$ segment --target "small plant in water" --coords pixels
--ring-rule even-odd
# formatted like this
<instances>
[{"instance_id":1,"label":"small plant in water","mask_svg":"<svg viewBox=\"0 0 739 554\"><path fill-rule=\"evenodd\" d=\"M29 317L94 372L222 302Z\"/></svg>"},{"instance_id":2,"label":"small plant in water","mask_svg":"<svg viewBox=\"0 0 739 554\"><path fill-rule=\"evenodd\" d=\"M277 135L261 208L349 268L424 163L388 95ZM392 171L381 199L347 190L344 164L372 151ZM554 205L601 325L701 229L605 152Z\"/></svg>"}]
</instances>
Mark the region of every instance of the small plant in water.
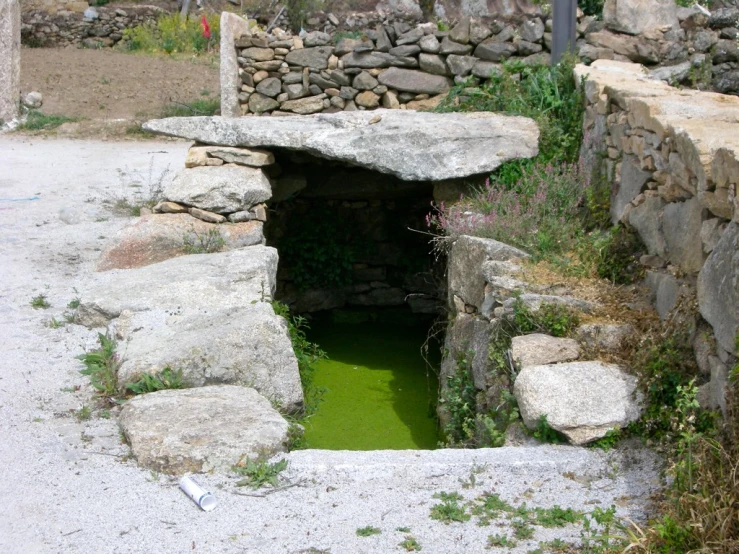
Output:
<instances>
[{"instance_id":1,"label":"small plant in water","mask_svg":"<svg viewBox=\"0 0 739 554\"><path fill-rule=\"evenodd\" d=\"M126 383L125 388L134 394L144 394L167 389L180 389L185 387L182 376L182 369L175 370L166 366L163 370L155 374L143 373L138 381Z\"/></svg>"},{"instance_id":2,"label":"small plant in water","mask_svg":"<svg viewBox=\"0 0 739 554\"><path fill-rule=\"evenodd\" d=\"M381 534L381 529L371 526L367 526L356 529L356 535L362 537L369 537L369 536Z\"/></svg>"},{"instance_id":3,"label":"small plant in water","mask_svg":"<svg viewBox=\"0 0 739 554\"><path fill-rule=\"evenodd\" d=\"M258 460L252 460L245 458L233 467L234 472L245 477L236 483L237 486L248 486L255 489L266 485L277 486L279 474L287 468L288 462L286 458L274 463Z\"/></svg>"}]
</instances>

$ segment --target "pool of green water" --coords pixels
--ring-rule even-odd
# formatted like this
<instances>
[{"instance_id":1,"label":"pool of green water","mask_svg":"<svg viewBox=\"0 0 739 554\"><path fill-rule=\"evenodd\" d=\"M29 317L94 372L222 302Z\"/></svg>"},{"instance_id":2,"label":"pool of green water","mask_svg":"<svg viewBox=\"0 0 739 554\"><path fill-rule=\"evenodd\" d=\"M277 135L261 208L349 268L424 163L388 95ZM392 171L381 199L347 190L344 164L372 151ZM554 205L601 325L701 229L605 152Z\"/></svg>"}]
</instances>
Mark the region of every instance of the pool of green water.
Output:
<instances>
[{"instance_id":1,"label":"pool of green water","mask_svg":"<svg viewBox=\"0 0 739 554\"><path fill-rule=\"evenodd\" d=\"M314 386L326 389L316 413L305 421L305 441L308 448L343 450L408 449L434 449L437 445L437 424L432 403L437 391L437 381L434 372L427 369L420 350L426 338L428 325L402 325L384 322L338 323L328 317L312 321L308 338L327 352L329 359L318 362L314 377Z\"/></svg>"}]
</instances>

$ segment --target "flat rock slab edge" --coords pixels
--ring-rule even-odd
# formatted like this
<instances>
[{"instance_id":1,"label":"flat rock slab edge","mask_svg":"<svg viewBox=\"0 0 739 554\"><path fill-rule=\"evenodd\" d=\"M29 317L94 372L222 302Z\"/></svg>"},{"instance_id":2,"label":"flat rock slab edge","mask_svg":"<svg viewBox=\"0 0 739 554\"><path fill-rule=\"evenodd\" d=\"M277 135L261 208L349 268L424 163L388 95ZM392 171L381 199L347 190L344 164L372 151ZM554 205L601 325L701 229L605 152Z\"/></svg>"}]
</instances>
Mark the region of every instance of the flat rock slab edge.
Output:
<instances>
[{"instance_id":1,"label":"flat rock slab edge","mask_svg":"<svg viewBox=\"0 0 739 554\"><path fill-rule=\"evenodd\" d=\"M489 173L508 160L535 157L538 153L539 130L535 122L529 118L502 115L490 112L456 113L417 112L412 110L374 110L367 112L346 112L289 117L243 117L239 118L207 117L168 118L148 121L142 127L148 131L192 140L211 145L293 149L304 151L319 157L340 161L398 177L408 181L438 181Z\"/></svg>"}]
</instances>

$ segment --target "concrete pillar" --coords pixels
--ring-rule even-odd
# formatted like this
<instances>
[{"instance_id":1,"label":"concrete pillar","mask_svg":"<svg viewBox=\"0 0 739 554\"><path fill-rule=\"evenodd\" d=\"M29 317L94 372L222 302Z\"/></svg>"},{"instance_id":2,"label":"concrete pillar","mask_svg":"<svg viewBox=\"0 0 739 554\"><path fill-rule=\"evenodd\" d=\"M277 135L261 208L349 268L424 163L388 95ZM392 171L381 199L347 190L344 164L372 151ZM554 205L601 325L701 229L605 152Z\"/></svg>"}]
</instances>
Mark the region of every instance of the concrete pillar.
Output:
<instances>
[{"instance_id":1,"label":"concrete pillar","mask_svg":"<svg viewBox=\"0 0 739 554\"><path fill-rule=\"evenodd\" d=\"M20 87L20 30L21 24L19 0L0 0L0 123L9 121L17 117L19 113Z\"/></svg>"},{"instance_id":2,"label":"concrete pillar","mask_svg":"<svg viewBox=\"0 0 739 554\"><path fill-rule=\"evenodd\" d=\"M551 63L555 64L559 62L563 54L569 51L575 51L577 17L576 13L577 7L577 0L553 0L553 31L552 42Z\"/></svg>"}]
</instances>

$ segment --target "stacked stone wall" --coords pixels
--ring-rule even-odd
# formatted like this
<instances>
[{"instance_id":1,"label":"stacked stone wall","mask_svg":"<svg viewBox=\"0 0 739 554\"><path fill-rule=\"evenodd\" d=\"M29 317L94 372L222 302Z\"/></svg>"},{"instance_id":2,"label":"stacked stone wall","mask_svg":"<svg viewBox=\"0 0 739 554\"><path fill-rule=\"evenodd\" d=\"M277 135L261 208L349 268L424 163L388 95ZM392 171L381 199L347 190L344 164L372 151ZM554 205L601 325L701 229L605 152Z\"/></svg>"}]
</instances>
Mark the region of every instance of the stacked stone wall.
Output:
<instances>
[{"instance_id":1,"label":"stacked stone wall","mask_svg":"<svg viewBox=\"0 0 739 554\"><path fill-rule=\"evenodd\" d=\"M31 47L56 47L73 45L88 48L101 48L115 46L123 37L123 31L155 20L166 11L154 6L131 6L124 9L100 7L89 8L87 2L73 2L68 6L63 4L61 9L36 9L23 12L21 32L23 45Z\"/></svg>"},{"instance_id":2,"label":"stacked stone wall","mask_svg":"<svg viewBox=\"0 0 739 554\"><path fill-rule=\"evenodd\" d=\"M238 61L240 89L226 93L239 96L237 114L305 114L346 110L385 108L429 109L437 105L455 82L476 85L500 71L501 63L517 58L526 64L550 64L552 20L539 14L503 19L463 17L450 31L440 31L435 24L424 23L413 26L404 21L378 23L374 28L347 33L327 21L323 28L332 32L312 31L298 38L278 29L269 34L262 32L243 35L235 41L234 55ZM739 92L739 52L736 41L739 10L720 10L710 17L696 9L677 9L673 3L665 2L668 6L667 15L646 30L623 14L613 14L603 21L578 13L577 53L585 64L600 59L640 62L647 65L655 78L699 88L712 88L727 93Z\"/></svg>"},{"instance_id":3,"label":"stacked stone wall","mask_svg":"<svg viewBox=\"0 0 739 554\"><path fill-rule=\"evenodd\" d=\"M587 107L584 126L586 138L582 154L589 165L611 183L611 221L635 228L649 252L640 260L647 268L647 280L659 315L666 319L682 297L696 298L700 316L696 322L693 344L699 368L709 382L700 390L703 404L725 409L724 393L729 369L735 362L736 350L735 343L739 325L739 204L736 198L739 179L739 98L714 93L680 90L649 78L642 67L636 64L600 61L589 67L577 66L576 75L584 79Z\"/></svg>"}]
</instances>

